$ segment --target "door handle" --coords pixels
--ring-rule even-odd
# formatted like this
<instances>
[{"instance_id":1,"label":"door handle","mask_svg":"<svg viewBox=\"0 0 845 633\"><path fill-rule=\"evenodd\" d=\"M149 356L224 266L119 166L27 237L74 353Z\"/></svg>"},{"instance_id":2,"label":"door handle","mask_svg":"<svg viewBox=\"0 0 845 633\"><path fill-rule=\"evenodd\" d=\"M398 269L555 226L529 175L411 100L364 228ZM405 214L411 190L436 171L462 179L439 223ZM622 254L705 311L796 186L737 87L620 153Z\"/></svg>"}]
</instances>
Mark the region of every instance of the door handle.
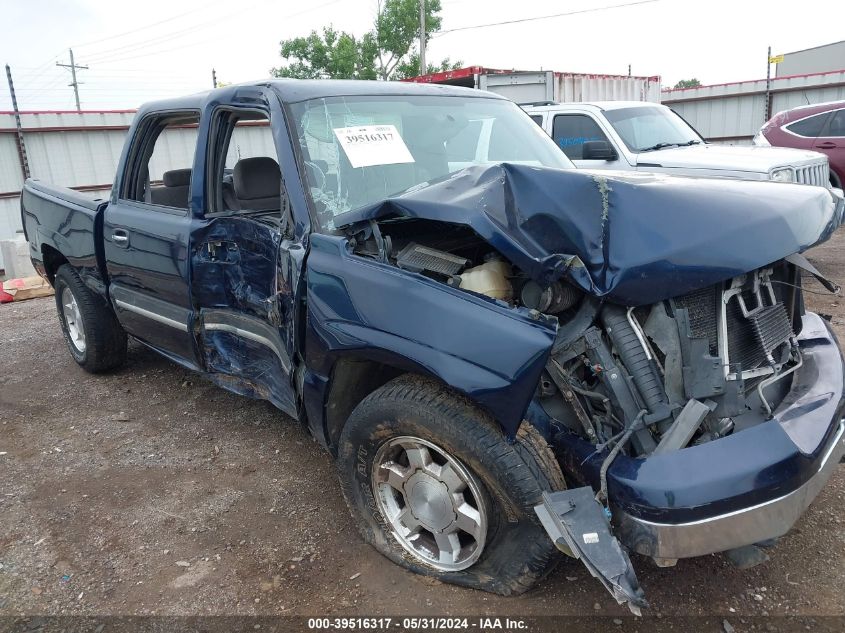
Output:
<instances>
[{"instance_id":1,"label":"door handle","mask_svg":"<svg viewBox=\"0 0 845 633\"><path fill-rule=\"evenodd\" d=\"M128 247L129 243L129 238L128 234L125 230L119 229L115 229L112 234L112 240L115 245L124 248Z\"/></svg>"},{"instance_id":2,"label":"door handle","mask_svg":"<svg viewBox=\"0 0 845 633\"><path fill-rule=\"evenodd\" d=\"M829 142L823 142L816 145L817 148L826 149L832 149L837 147L835 143L831 142L827 141Z\"/></svg>"}]
</instances>

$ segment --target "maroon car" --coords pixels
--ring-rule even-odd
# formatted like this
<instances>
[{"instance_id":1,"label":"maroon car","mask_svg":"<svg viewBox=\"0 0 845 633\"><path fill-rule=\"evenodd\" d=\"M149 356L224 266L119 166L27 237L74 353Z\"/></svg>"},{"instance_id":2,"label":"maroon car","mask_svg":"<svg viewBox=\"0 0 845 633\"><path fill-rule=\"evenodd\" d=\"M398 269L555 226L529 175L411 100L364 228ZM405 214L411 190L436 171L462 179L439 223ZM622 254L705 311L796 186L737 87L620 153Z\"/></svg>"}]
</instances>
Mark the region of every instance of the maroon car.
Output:
<instances>
[{"instance_id":1,"label":"maroon car","mask_svg":"<svg viewBox=\"0 0 845 633\"><path fill-rule=\"evenodd\" d=\"M845 183L845 100L798 107L775 114L760 130L754 138L754 145L774 146L813 150L826 154L829 159L831 185L841 189Z\"/></svg>"}]
</instances>

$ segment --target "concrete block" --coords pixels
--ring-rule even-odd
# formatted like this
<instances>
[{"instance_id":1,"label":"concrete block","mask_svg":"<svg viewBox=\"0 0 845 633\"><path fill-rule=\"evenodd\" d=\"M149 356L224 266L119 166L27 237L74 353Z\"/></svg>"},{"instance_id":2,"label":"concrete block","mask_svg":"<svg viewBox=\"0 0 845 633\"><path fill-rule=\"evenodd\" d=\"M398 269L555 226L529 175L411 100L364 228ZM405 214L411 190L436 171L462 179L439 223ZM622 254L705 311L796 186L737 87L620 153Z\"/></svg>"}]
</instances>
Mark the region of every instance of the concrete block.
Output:
<instances>
[{"instance_id":1,"label":"concrete block","mask_svg":"<svg viewBox=\"0 0 845 633\"><path fill-rule=\"evenodd\" d=\"M10 279L29 277L36 275L35 271L30 260L28 244L22 234L13 239L0 240L0 265L5 271L5 278Z\"/></svg>"}]
</instances>

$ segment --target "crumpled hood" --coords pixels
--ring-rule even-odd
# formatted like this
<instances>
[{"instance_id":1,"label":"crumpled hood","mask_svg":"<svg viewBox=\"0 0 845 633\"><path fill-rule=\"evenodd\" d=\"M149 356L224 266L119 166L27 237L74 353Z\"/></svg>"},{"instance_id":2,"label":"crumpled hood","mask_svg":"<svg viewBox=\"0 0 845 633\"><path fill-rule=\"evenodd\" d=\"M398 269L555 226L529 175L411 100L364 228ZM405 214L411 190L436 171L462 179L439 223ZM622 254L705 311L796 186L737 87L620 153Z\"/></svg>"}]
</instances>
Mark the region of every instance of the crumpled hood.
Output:
<instances>
[{"instance_id":1,"label":"crumpled hood","mask_svg":"<svg viewBox=\"0 0 845 633\"><path fill-rule=\"evenodd\" d=\"M668 168L750 172L767 174L771 170L778 167L803 165L817 162L824 159L824 155L817 152L780 147L734 146L707 144L701 144L685 147L677 147L639 153L637 157L638 164L655 165Z\"/></svg>"},{"instance_id":2,"label":"crumpled hood","mask_svg":"<svg viewBox=\"0 0 845 633\"><path fill-rule=\"evenodd\" d=\"M467 225L531 278L543 284L564 276L587 292L626 305L644 305L699 289L760 267L807 248L827 238L836 227L834 202L830 193L822 188L777 183L681 178L663 175L624 172L550 169L508 163L468 168L441 182L336 217L335 225L341 227L365 220L393 217L413 217Z\"/></svg>"}]
</instances>

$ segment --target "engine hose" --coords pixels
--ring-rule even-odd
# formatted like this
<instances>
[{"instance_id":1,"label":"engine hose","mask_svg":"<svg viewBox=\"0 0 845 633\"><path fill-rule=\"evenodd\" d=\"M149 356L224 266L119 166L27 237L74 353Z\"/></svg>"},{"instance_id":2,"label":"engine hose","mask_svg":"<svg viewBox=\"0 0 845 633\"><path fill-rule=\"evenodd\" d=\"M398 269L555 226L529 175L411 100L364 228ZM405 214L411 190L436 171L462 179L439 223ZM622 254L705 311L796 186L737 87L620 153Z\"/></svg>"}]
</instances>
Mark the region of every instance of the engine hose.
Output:
<instances>
[{"instance_id":1,"label":"engine hose","mask_svg":"<svg viewBox=\"0 0 845 633\"><path fill-rule=\"evenodd\" d=\"M630 375L650 415L646 416L646 422L650 424L668 418L671 414L669 400L659 375L636 331L628 320L626 310L620 306L608 304L604 308L601 315L601 321L626 369Z\"/></svg>"},{"instance_id":2,"label":"engine hose","mask_svg":"<svg viewBox=\"0 0 845 633\"><path fill-rule=\"evenodd\" d=\"M603 502L608 499L607 492L607 472L620 451L630 439L633 434L638 428L646 412L645 410L641 410L631 424L625 431L622 437L613 448L603 462L600 471L600 490L596 497L599 502Z\"/></svg>"}]
</instances>

